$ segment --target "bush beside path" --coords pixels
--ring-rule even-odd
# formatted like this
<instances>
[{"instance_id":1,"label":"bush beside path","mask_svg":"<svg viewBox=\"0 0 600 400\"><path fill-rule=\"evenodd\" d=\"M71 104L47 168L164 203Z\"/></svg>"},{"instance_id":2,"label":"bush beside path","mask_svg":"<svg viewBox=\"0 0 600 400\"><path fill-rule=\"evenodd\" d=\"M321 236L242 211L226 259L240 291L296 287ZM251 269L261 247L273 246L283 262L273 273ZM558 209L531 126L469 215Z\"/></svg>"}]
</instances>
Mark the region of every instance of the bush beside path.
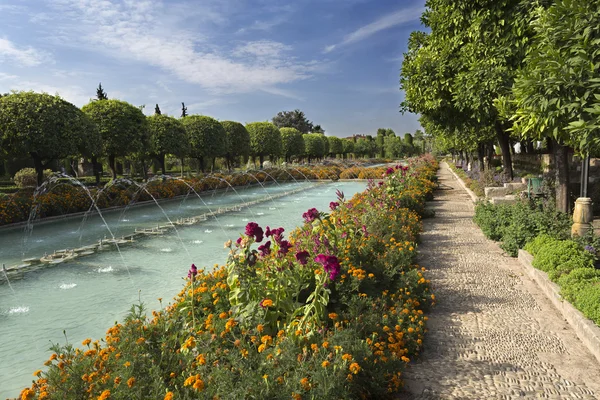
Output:
<instances>
[{"instance_id":1,"label":"bush beside path","mask_svg":"<svg viewBox=\"0 0 600 400\"><path fill-rule=\"evenodd\" d=\"M436 193L436 199L431 205L436 214L436 218L424 220L424 231L419 249L419 264L428 266L433 291L438 305L429 313L428 332L420 358L412 362L404 375L406 385L404 398L414 399L465 398L469 399L535 397L558 399L565 398L596 399L600 397L600 365L577 338L576 334L533 282L525 275L518 261L508 256L492 241L487 239L473 221L474 208L470 198L444 164L439 172L440 189Z\"/></svg>"}]
</instances>

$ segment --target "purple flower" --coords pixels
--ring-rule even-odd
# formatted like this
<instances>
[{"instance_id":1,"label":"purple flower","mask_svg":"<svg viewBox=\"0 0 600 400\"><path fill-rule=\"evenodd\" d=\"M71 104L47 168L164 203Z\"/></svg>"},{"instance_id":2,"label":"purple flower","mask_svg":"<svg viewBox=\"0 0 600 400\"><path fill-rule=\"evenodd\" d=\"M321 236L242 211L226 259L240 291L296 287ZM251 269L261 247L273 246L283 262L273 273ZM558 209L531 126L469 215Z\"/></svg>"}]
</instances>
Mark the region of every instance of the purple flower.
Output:
<instances>
[{"instance_id":1,"label":"purple flower","mask_svg":"<svg viewBox=\"0 0 600 400\"><path fill-rule=\"evenodd\" d=\"M256 242L261 242L263 239L263 232L262 228L259 227L257 223L253 222L251 222L246 225L245 231L245 235L254 237Z\"/></svg>"},{"instance_id":2,"label":"purple flower","mask_svg":"<svg viewBox=\"0 0 600 400\"><path fill-rule=\"evenodd\" d=\"M192 280L194 280L194 278L197 274L197 266L196 268L195 264L192 264L188 272L188 278Z\"/></svg>"},{"instance_id":3,"label":"purple flower","mask_svg":"<svg viewBox=\"0 0 600 400\"><path fill-rule=\"evenodd\" d=\"M341 267L338 258L335 256L331 256L320 254L313 260L316 262L322 264L324 269L329 275L330 280L335 280L339 273Z\"/></svg>"},{"instance_id":4,"label":"purple flower","mask_svg":"<svg viewBox=\"0 0 600 400\"><path fill-rule=\"evenodd\" d=\"M268 241L262 245L258 247L258 251L260 252L260 255L264 257L265 256L270 254L271 252L270 245L271 247L271 241Z\"/></svg>"},{"instance_id":5,"label":"purple flower","mask_svg":"<svg viewBox=\"0 0 600 400\"><path fill-rule=\"evenodd\" d=\"M236 241L237 244L240 245L242 240L242 239L240 236Z\"/></svg>"},{"instance_id":6,"label":"purple flower","mask_svg":"<svg viewBox=\"0 0 600 400\"><path fill-rule=\"evenodd\" d=\"M306 251L298 251L295 256L298 262L302 265L306 265L308 261L309 253Z\"/></svg>"},{"instance_id":7,"label":"purple flower","mask_svg":"<svg viewBox=\"0 0 600 400\"><path fill-rule=\"evenodd\" d=\"M319 213L317 209L316 208L312 208L310 209L302 215L306 222L310 223L312 222L319 217Z\"/></svg>"},{"instance_id":8,"label":"purple flower","mask_svg":"<svg viewBox=\"0 0 600 400\"><path fill-rule=\"evenodd\" d=\"M383 181L379 181L381 182L378 182L378 186L383 186Z\"/></svg>"},{"instance_id":9,"label":"purple flower","mask_svg":"<svg viewBox=\"0 0 600 400\"><path fill-rule=\"evenodd\" d=\"M338 189L336 191L336 195L338 199L339 200L343 202L344 198L344 193Z\"/></svg>"},{"instance_id":10,"label":"purple flower","mask_svg":"<svg viewBox=\"0 0 600 400\"><path fill-rule=\"evenodd\" d=\"M280 243L283 237L284 228L282 227L274 229L269 229L269 227L267 227L267 231L266 235L267 237L272 236L274 239L276 243Z\"/></svg>"},{"instance_id":11,"label":"purple flower","mask_svg":"<svg viewBox=\"0 0 600 400\"><path fill-rule=\"evenodd\" d=\"M394 169L390 167L389 169L388 167L385 174L388 175L389 175L394 173Z\"/></svg>"},{"instance_id":12,"label":"purple flower","mask_svg":"<svg viewBox=\"0 0 600 400\"><path fill-rule=\"evenodd\" d=\"M339 205L339 202L330 202L330 205L329 206L332 211L336 209Z\"/></svg>"},{"instance_id":13,"label":"purple flower","mask_svg":"<svg viewBox=\"0 0 600 400\"><path fill-rule=\"evenodd\" d=\"M278 252L278 254L283 255L287 254L290 248L292 247L290 243L286 240L282 240L279 244L280 248Z\"/></svg>"},{"instance_id":14,"label":"purple flower","mask_svg":"<svg viewBox=\"0 0 600 400\"><path fill-rule=\"evenodd\" d=\"M583 249L593 254L597 253L596 252L595 248L594 247L590 245L586 245Z\"/></svg>"}]
</instances>

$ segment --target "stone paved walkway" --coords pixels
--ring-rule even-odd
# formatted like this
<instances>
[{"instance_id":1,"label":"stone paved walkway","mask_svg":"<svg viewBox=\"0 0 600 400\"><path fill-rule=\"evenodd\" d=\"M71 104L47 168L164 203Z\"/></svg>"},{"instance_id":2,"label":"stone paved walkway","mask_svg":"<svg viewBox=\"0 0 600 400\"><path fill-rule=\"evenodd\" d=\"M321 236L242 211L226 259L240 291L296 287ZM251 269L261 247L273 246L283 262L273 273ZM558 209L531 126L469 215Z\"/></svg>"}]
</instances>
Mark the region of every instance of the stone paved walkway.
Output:
<instances>
[{"instance_id":1,"label":"stone paved walkway","mask_svg":"<svg viewBox=\"0 0 600 400\"><path fill-rule=\"evenodd\" d=\"M438 304L430 311L424 351L420 358L410 364L405 374L406 386L402 399L502 399L525 398L564 399L600 399L600 365L577 338L574 332L535 284L525 275L518 261L504 254L496 244L486 238L472 220L475 206L444 163L439 173L440 188L430 205L436 212L435 218L425 219L419 264L427 267Z\"/></svg>"}]
</instances>

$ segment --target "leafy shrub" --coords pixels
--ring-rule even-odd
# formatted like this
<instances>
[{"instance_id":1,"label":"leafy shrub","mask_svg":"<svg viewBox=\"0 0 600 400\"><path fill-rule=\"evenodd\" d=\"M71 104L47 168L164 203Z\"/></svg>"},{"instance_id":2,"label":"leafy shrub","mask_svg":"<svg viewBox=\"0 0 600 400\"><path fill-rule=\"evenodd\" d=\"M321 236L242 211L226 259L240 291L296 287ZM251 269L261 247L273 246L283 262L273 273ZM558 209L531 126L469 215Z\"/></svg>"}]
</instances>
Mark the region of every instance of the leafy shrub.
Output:
<instances>
[{"instance_id":1,"label":"leafy shrub","mask_svg":"<svg viewBox=\"0 0 600 400\"><path fill-rule=\"evenodd\" d=\"M582 312L585 316L593 321L600 326L600 282L598 281L593 282L589 281L582 284L574 300L573 305Z\"/></svg>"},{"instance_id":2,"label":"leafy shrub","mask_svg":"<svg viewBox=\"0 0 600 400\"><path fill-rule=\"evenodd\" d=\"M538 254L540 248L549 243L555 241L554 238L546 234L541 234L525 245L524 249L534 256Z\"/></svg>"},{"instance_id":3,"label":"leafy shrub","mask_svg":"<svg viewBox=\"0 0 600 400\"><path fill-rule=\"evenodd\" d=\"M16 173L13 179L15 183L19 188L30 187L37 187L37 171L33 168L23 168ZM43 171L44 179L48 179L52 174L51 170L48 169Z\"/></svg>"},{"instance_id":4,"label":"leafy shrub","mask_svg":"<svg viewBox=\"0 0 600 400\"><path fill-rule=\"evenodd\" d=\"M547 272L551 280L556 281L562 276L568 274L572 271L579 268L593 268L595 257L590 253L586 251L577 243L571 240L556 240L549 241L544 245L540 247L537 254L532 263L533 266L543 271Z\"/></svg>"},{"instance_id":5,"label":"leafy shrub","mask_svg":"<svg viewBox=\"0 0 600 400\"><path fill-rule=\"evenodd\" d=\"M600 270L592 268L585 267L583 268L579 268L573 269L570 273L560 277L557 282L561 288L561 295L573 304L578 296L579 292L586 283L600 283Z\"/></svg>"}]
</instances>

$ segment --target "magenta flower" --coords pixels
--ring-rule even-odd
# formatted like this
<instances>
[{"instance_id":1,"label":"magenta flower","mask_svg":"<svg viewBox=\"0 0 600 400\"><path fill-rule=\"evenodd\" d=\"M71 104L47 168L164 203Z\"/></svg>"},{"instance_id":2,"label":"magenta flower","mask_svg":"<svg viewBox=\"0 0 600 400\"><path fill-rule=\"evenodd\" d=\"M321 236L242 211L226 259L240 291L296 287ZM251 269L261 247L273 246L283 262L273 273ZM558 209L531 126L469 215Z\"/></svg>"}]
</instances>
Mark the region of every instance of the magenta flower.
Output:
<instances>
[{"instance_id":1,"label":"magenta flower","mask_svg":"<svg viewBox=\"0 0 600 400\"><path fill-rule=\"evenodd\" d=\"M308 251L298 251L295 256L298 262L302 265L306 265L308 261L309 254Z\"/></svg>"},{"instance_id":2,"label":"magenta flower","mask_svg":"<svg viewBox=\"0 0 600 400\"><path fill-rule=\"evenodd\" d=\"M339 205L339 202L330 202L330 205L329 206L332 211L336 209Z\"/></svg>"},{"instance_id":3,"label":"magenta flower","mask_svg":"<svg viewBox=\"0 0 600 400\"><path fill-rule=\"evenodd\" d=\"M312 208L310 209L302 215L305 221L309 223L313 222L315 219L319 218L319 213L317 209L316 208Z\"/></svg>"},{"instance_id":4,"label":"magenta flower","mask_svg":"<svg viewBox=\"0 0 600 400\"><path fill-rule=\"evenodd\" d=\"M389 175L394 173L394 169L390 167L391 168L387 168L386 173L386 175Z\"/></svg>"},{"instance_id":5,"label":"magenta flower","mask_svg":"<svg viewBox=\"0 0 600 400\"><path fill-rule=\"evenodd\" d=\"M338 258L335 256L331 256L320 254L314 259L314 261L323 265L324 270L328 273L329 277L333 282L340 272L341 267Z\"/></svg>"},{"instance_id":6,"label":"magenta flower","mask_svg":"<svg viewBox=\"0 0 600 400\"><path fill-rule=\"evenodd\" d=\"M195 264L192 264L188 272L188 278L193 280L194 278L197 274L197 266L196 268Z\"/></svg>"},{"instance_id":7,"label":"magenta flower","mask_svg":"<svg viewBox=\"0 0 600 400\"><path fill-rule=\"evenodd\" d=\"M268 241L262 245L258 247L258 251L260 252L260 255L264 257L265 256L270 254L271 252L271 247L270 249L271 243L271 241Z\"/></svg>"},{"instance_id":8,"label":"magenta flower","mask_svg":"<svg viewBox=\"0 0 600 400\"><path fill-rule=\"evenodd\" d=\"M258 224L254 222L251 222L246 225L245 231L245 235L254 237L256 242L261 242L263 239L263 231Z\"/></svg>"},{"instance_id":9,"label":"magenta flower","mask_svg":"<svg viewBox=\"0 0 600 400\"><path fill-rule=\"evenodd\" d=\"M279 244L280 248L279 249L278 254L283 256L283 255L287 254L290 248L292 247L288 240L282 240Z\"/></svg>"}]
</instances>

